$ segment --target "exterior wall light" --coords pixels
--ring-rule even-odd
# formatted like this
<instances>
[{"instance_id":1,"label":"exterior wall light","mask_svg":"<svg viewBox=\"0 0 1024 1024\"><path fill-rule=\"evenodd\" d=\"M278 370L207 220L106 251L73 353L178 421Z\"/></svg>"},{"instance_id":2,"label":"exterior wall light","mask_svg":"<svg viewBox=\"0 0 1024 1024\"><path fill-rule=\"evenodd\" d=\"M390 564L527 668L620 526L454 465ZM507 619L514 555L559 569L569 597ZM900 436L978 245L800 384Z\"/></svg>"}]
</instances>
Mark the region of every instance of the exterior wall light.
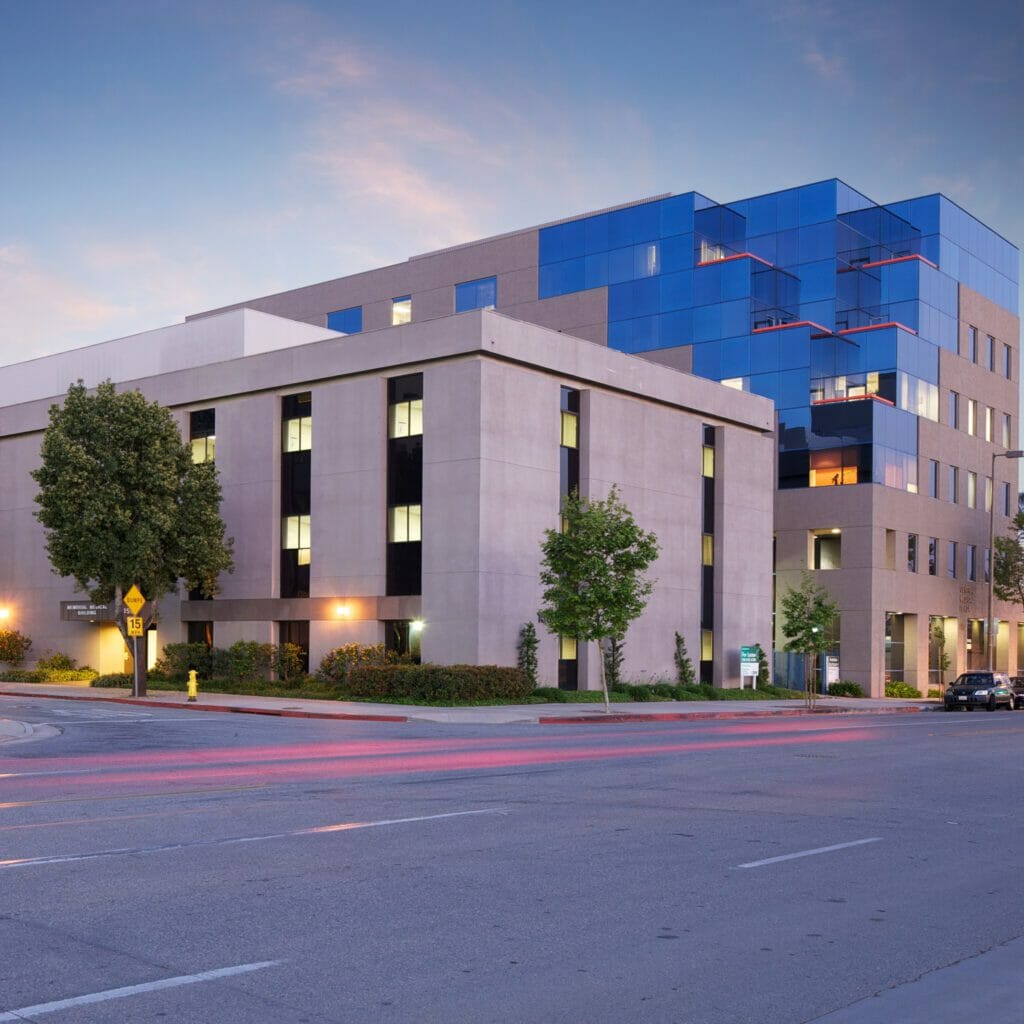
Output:
<instances>
[{"instance_id":1,"label":"exterior wall light","mask_svg":"<svg viewBox=\"0 0 1024 1024\"><path fill-rule=\"evenodd\" d=\"M410 621L410 631L413 633L417 633L421 632L424 626L424 622L418 619Z\"/></svg>"},{"instance_id":2,"label":"exterior wall light","mask_svg":"<svg viewBox=\"0 0 1024 1024\"><path fill-rule=\"evenodd\" d=\"M12 613L10 608L5 606L0 606L0 622L10 620Z\"/></svg>"},{"instance_id":3,"label":"exterior wall light","mask_svg":"<svg viewBox=\"0 0 1024 1024\"><path fill-rule=\"evenodd\" d=\"M351 614L351 607L347 604L339 603L335 605L333 610L335 617L342 619L350 618Z\"/></svg>"}]
</instances>

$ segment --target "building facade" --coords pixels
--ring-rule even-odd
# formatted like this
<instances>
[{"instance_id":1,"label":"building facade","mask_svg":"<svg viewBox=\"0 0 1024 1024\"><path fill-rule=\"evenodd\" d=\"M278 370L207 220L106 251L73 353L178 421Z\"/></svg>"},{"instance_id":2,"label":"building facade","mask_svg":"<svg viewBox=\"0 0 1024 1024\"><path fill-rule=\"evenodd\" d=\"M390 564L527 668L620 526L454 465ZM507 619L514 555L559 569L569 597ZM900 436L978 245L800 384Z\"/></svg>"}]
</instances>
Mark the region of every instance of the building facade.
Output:
<instances>
[{"instance_id":1,"label":"building facade","mask_svg":"<svg viewBox=\"0 0 1024 1024\"><path fill-rule=\"evenodd\" d=\"M325 652L344 643L384 643L437 663L515 664L519 632L540 608L539 560L544 530L558 527L561 497L572 489L603 499L614 483L642 526L657 533L661 547L650 604L628 633L626 665L631 679L672 679L675 632L683 634L706 679L721 685L738 685L740 645L770 642L772 423L771 402L485 309L351 335L241 308L145 334L0 369L0 454L7 483L0 497L0 606L8 612L6 624L31 635L35 653L60 650L103 671L122 671L125 655L118 631L110 621L89 621L88 601L51 572L34 512L32 479L48 409L77 378L92 386L107 377L172 409L196 460L214 459L223 485L223 517L235 544L236 568L213 601L184 593L165 596L148 642L151 660L167 642L188 640L226 647L238 639L299 643L314 669ZM596 652L540 629L540 676L544 683L593 688L599 683Z\"/></svg>"},{"instance_id":2,"label":"building facade","mask_svg":"<svg viewBox=\"0 0 1024 1024\"><path fill-rule=\"evenodd\" d=\"M246 302L247 306L301 321L358 333L480 305L769 398L776 408L775 600L810 570L842 608L833 644L841 675L880 695L887 680L905 681L925 692L951 673L988 664L989 515L999 536L1016 510L1017 464L1007 457L1019 444L1019 253L1015 247L941 194L879 205L837 179L723 204L696 193L663 196L410 259L402 264ZM1024 625L1020 607L995 602L994 664L1009 671L1024 665ZM774 632L777 650L785 642L777 619Z\"/></svg>"},{"instance_id":3,"label":"building facade","mask_svg":"<svg viewBox=\"0 0 1024 1024\"><path fill-rule=\"evenodd\" d=\"M334 642L339 627L296 604L255 619L232 618L231 600L331 601L341 594L408 603L359 621L379 624L423 617L425 657L511 661L514 629L537 605L534 557L539 518L503 556L533 580L531 597L504 617L486 565L487 528L476 520L476 598L444 590L440 533L418 541L388 539L378 568L368 566L370 527L336 568L317 548L338 542L316 509L347 506L358 472L383 491L391 538L426 531L433 506L450 522L442 465L431 453L430 418L463 402L464 444L476 438L480 516L495 483L485 471L504 457L488 454L546 419L540 406L490 403L483 371L472 395L455 388L457 357L434 355L425 338L450 337L467 320L521 335L531 373L560 389L559 416L578 419L581 447L556 444L559 484L600 498L607 483L619 482L643 525L672 538L671 515L681 516L680 585L696 603L678 605L690 651L700 651L704 678L736 682L736 643L784 641L778 616L763 632L749 602L769 591L765 614L809 570L841 606L832 646L841 676L880 696L888 680L902 680L926 692L954 672L987 664L992 633L994 664L1010 672L1024 665L1024 617L1019 607L995 602L995 634L986 625L991 558L989 528L1003 534L1016 507L1019 388L1018 250L940 194L880 205L836 179L724 204L695 193L661 196L411 258L403 263L203 312L143 344L110 343L140 355L154 345L164 353L165 374L94 372L132 382L191 416L201 400L214 407L216 423L188 420L190 435L203 450L214 435L232 530L235 459L253 459L236 470L254 493L256 467L271 459L288 487L260 501L281 501L281 515L261 514L239 544L239 571L215 604L217 644L248 629L228 622L309 622L311 654ZM422 386L423 445L407 437L371 440L368 390L328 396L318 353L335 351L366 356L347 387L370 373L411 423ZM207 379L209 340L230 315L245 316L245 354L226 360L244 380L265 354L278 368L251 386L227 385L216 395L169 382ZM336 417L353 402L366 416L344 427L353 443L345 470L327 469L337 437L304 449L302 403L311 402L310 424ZM461 606L458 623L501 621L500 640L461 647L428 640L442 611ZM645 634L647 617L631 633L627 671L668 674L661 623ZM646 374L686 390L687 427L661 421L646 385L615 389ZM296 422L294 440L248 443L222 456L226 430L276 418ZM715 483L692 479L672 461L690 427L706 432ZM760 397L771 401L774 441L766 480L758 441ZM48 400L74 379L63 363L48 365ZM418 571L424 588L419 604L393 590ZM656 511L656 480L673 482L667 499L677 512ZM774 508L774 536L765 555L764 503ZM209 622L212 614L185 602L182 620ZM658 564L659 588L676 586L676 573ZM659 653L647 662L636 648L650 642ZM726 627L737 594L738 633ZM508 350L501 364L510 376L517 357ZM251 574L251 589L238 592L239 574ZM437 579L437 602L427 596L427 579ZM21 457L31 461L30 430ZM786 658L775 666L788 679Z\"/></svg>"}]
</instances>

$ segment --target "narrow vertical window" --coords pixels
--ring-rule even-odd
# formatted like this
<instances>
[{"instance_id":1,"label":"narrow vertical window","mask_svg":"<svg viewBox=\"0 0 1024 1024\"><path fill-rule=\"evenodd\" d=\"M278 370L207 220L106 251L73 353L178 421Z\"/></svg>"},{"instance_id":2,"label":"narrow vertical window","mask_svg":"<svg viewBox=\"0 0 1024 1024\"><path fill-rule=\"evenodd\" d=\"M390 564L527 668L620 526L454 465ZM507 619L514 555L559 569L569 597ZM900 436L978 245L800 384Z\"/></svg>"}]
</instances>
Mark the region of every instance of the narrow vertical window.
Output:
<instances>
[{"instance_id":1,"label":"narrow vertical window","mask_svg":"<svg viewBox=\"0 0 1024 1024\"><path fill-rule=\"evenodd\" d=\"M386 593L390 595L414 595L422 593L423 449L423 374L411 374L389 379L387 383L387 466Z\"/></svg>"},{"instance_id":2,"label":"narrow vertical window","mask_svg":"<svg viewBox=\"0 0 1024 1024\"><path fill-rule=\"evenodd\" d=\"M311 534L311 449L312 414L311 391L283 396L281 403L282 428L281 491L280 596L284 598L308 597L310 592Z\"/></svg>"},{"instance_id":3,"label":"narrow vertical window","mask_svg":"<svg viewBox=\"0 0 1024 1024\"><path fill-rule=\"evenodd\" d=\"M966 547L966 578L970 581L976 581L977 571L976 563L977 549L976 545L968 544Z\"/></svg>"},{"instance_id":4,"label":"narrow vertical window","mask_svg":"<svg viewBox=\"0 0 1024 1024\"><path fill-rule=\"evenodd\" d=\"M702 683L712 683L714 675L713 666L713 633L715 625L714 597L716 586L716 570L713 557L715 541L717 514L715 488L717 433L715 426L703 425L701 436L701 460L700 467L703 489L702 518L702 555L700 616L701 638L701 655L699 667L699 678Z\"/></svg>"},{"instance_id":5,"label":"narrow vertical window","mask_svg":"<svg viewBox=\"0 0 1024 1024\"><path fill-rule=\"evenodd\" d=\"M984 510L987 512L991 512L992 508L993 492L993 481L991 477L984 477Z\"/></svg>"},{"instance_id":6,"label":"narrow vertical window","mask_svg":"<svg viewBox=\"0 0 1024 1024\"><path fill-rule=\"evenodd\" d=\"M1002 351L1003 355L1002 360L1002 368L1003 376L1007 379L1011 379L1012 375L1012 363L1011 346L1007 344L1003 344Z\"/></svg>"},{"instance_id":7,"label":"narrow vertical window","mask_svg":"<svg viewBox=\"0 0 1024 1024\"><path fill-rule=\"evenodd\" d=\"M939 476L940 466L938 460L930 460L929 473L929 491L930 497L938 499L939 495Z\"/></svg>"},{"instance_id":8,"label":"narrow vertical window","mask_svg":"<svg viewBox=\"0 0 1024 1024\"><path fill-rule=\"evenodd\" d=\"M973 363L977 363L978 359L978 329L974 326L968 326L968 342L967 358Z\"/></svg>"},{"instance_id":9,"label":"narrow vertical window","mask_svg":"<svg viewBox=\"0 0 1024 1024\"><path fill-rule=\"evenodd\" d=\"M958 503L959 497L958 493L959 473L958 467L952 466L948 466L948 498L951 503Z\"/></svg>"},{"instance_id":10,"label":"narrow vertical window","mask_svg":"<svg viewBox=\"0 0 1024 1024\"><path fill-rule=\"evenodd\" d=\"M956 541L949 541L947 548L947 574L948 578L953 579L957 578L957 550L958 546Z\"/></svg>"},{"instance_id":11,"label":"narrow vertical window","mask_svg":"<svg viewBox=\"0 0 1024 1024\"><path fill-rule=\"evenodd\" d=\"M966 427L967 433L973 436L977 435L978 425L978 402L974 399L969 399L967 403L967 422Z\"/></svg>"},{"instance_id":12,"label":"narrow vertical window","mask_svg":"<svg viewBox=\"0 0 1024 1024\"><path fill-rule=\"evenodd\" d=\"M972 471L968 471L967 476L967 494L966 499L967 507L972 509L977 507L977 477L976 473Z\"/></svg>"},{"instance_id":13,"label":"narrow vertical window","mask_svg":"<svg viewBox=\"0 0 1024 1024\"><path fill-rule=\"evenodd\" d=\"M193 463L213 462L215 458L215 410L211 409L192 411L189 418L191 458Z\"/></svg>"},{"instance_id":14,"label":"narrow vertical window","mask_svg":"<svg viewBox=\"0 0 1024 1024\"><path fill-rule=\"evenodd\" d=\"M950 390L948 400L948 425L955 429L959 429L960 422L959 411L959 393L955 391Z\"/></svg>"},{"instance_id":15,"label":"narrow vertical window","mask_svg":"<svg viewBox=\"0 0 1024 1024\"><path fill-rule=\"evenodd\" d=\"M937 576L938 553L938 538L930 537L928 545L928 574L931 576Z\"/></svg>"},{"instance_id":16,"label":"narrow vertical window","mask_svg":"<svg viewBox=\"0 0 1024 1024\"><path fill-rule=\"evenodd\" d=\"M1012 425L1011 416L1009 413L1002 413L1001 418L1000 442L1003 448L1011 448Z\"/></svg>"},{"instance_id":17,"label":"narrow vertical window","mask_svg":"<svg viewBox=\"0 0 1024 1024\"><path fill-rule=\"evenodd\" d=\"M991 371L995 371L996 347L995 338L991 335L986 335L986 366Z\"/></svg>"},{"instance_id":18,"label":"narrow vertical window","mask_svg":"<svg viewBox=\"0 0 1024 1024\"><path fill-rule=\"evenodd\" d=\"M917 551L918 535L913 533L908 535L907 552L907 570L912 573L917 573Z\"/></svg>"}]
</instances>

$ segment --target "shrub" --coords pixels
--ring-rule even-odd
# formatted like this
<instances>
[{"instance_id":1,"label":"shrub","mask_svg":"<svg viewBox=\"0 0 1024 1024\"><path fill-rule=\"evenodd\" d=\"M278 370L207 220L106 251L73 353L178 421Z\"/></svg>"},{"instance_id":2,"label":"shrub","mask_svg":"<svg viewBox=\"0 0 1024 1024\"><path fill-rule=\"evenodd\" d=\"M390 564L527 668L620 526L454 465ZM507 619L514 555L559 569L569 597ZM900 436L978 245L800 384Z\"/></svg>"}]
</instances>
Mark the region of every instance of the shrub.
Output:
<instances>
[{"instance_id":1,"label":"shrub","mask_svg":"<svg viewBox=\"0 0 1024 1024\"><path fill-rule=\"evenodd\" d=\"M297 685L304 674L303 667L303 650L301 646L290 642L286 642L274 647L272 658L272 666L279 681L286 686Z\"/></svg>"},{"instance_id":2,"label":"shrub","mask_svg":"<svg viewBox=\"0 0 1024 1024\"><path fill-rule=\"evenodd\" d=\"M527 622L521 627L517 647L517 665L527 676L533 686L536 688L538 663L537 655L538 641L536 630L532 622Z\"/></svg>"},{"instance_id":3,"label":"shrub","mask_svg":"<svg viewBox=\"0 0 1024 1024\"><path fill-rule=\"evenodd\" d=\"M211 675L220 678L224 678L235 681L266 679L274 659L274 645L255 641L237 641L226 650L215 650Z\"/></svg>"},{"instance_id":4,"label":"shrub","mask_svg":"<svg viewBox=\"0 0 1024 1024\"><path fill-rule=\"evenodd\" d=\"M45 671L39 670L8 669L0 672L0 680L7 682L29 682L36 683L45 681Z\"/></svg>"},{"instance_id":5,"label":"shrub","mask_svg":"<svg viewBox=\"0 0 1024 1024\"><path fill-rule=\"evenodd\" d=\"M131 687L133 683L133 679L131 675L126 673L110 673L97 676L93 678L90 685L94 687Z\"/></svg>"},{"instance_id":6,"label":"shrub","mask_svg":"<svg viewBox=\"0 0 1024 1024\"><path fill-rule=\"evenodd\" d=\"M676 669L677 683L682 686L692 687L697 682L692 662L687 651L685 640L679 632L675 632L675 640L674 661Z\"/></svg>"},{"instance_id":7,"label":"shrub","mask_svg":"<svg viewBox=\"0 0 1024 1024\"><path fill-rule=\"evenodd\" d=\"M37 669L52 670L72 670L76 668L76 661L68 655L61 652L47 652L44 656L39 658L36 663Z\"/></svg>"},{"instance_id":8,"label":"shrub","mask_svg":"<svg viewBox=\"0 0 1024 1024\"><path fill-rule=\"evenodd\" d=\"M757 687L762 689L770 685L771 681L767 654L763 649L760 644L754 644L757 657L758 665L758 671L756 681Z\"/></svg>"},{"instance_id":9,"label":"shrub","mask_svg":"<svg viewBox=\"0 0 1024 1024\"><path fill-rule=\"evenodd\" d=\"M30 638L16 630L2 629L0 633L0 663L5 663L15 667L21 664L33 644Z\"/></svg>"},{"instance_id":10,"label":"shrub","mask_svg":"<svg viewBox=\"0 0 1024 1024\"><path fill-rule=\"evenodd\" d=\"M355 667L349 674L349 691L353 697L364 699L404 700L434 702L504 700L524 700L534 691L525 672L516 667L461 665L428 665L392 665Z\"/></svg>"},{"instance_id":11,"label":"shrub","mask_svg":"<svg viewBox=\"0 0 1024 1024\"><path fill-rule=\"evenodd\" d=\"M164 646L162 656L155 667L153 674L172 680L185 680L189 671L194 669L201 678L211 678L214 673L214 663L216 656L216 649L201 643L172 643Z\"/></svg>"},{"instance_id":12,"label":"shrub","mask_svg":"<svg viewBox=\"0 0 1024 1024\"><path fill-rule=\"evenodd\" d=\"M37 672L42 672L44 677L41 681L54 683L71 682L94 678L99 674L93 669L86 666L81 668L67 669L37 669Z\"/></svg>"},{"instance_id":13,"label":"shrub","mask_svg":"<svg viewBox=\"0 0 1024 1024\"><path fill-rule=\"evenodd\" d=\"M829 685L828 690L828 694L832 696L859 697L864 697L865 695L861 686L851 681L840 680Z\"/></svg>"},{"instance_id":14,"label":"shrub","mask_svg":"<svg viewBox=\"0 0 1024 1024\"><path fill-rule=\"evenodd\" d=\"M917 688L900 681L892 681L886 683L885 690L886 697L905 698L918 698L921 696Z\"/></svg>"},{"instance_id":15,"label":"shrub","mask_svg":"<svg viewBox=\"0 0 1024 1024\"><path fill-rule=\"evenodd\" d=\"M316 675L317 680L343 687L347 686L350 673L355 667L394 664L399 662L400 658L396 652L387 650L384 644L366 645L351 643L329 651L322 659Z\"/></svg>"}]
</instances>

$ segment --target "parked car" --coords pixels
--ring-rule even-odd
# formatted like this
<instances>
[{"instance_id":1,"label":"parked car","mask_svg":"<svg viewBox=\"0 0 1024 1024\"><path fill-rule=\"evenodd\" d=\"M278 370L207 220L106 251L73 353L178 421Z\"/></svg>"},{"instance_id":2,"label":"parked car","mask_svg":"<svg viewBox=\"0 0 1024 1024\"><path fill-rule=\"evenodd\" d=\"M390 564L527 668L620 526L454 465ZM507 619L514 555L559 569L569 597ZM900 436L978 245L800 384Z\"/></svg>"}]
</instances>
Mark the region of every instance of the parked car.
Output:
<instances>
[{"instance_id":1,"label":"parked car","mask_svg":"<svg viewBox=\"0 0 1024 1024\"><path fill-rule=\"evenodd\" d=\"M1010 678L1010 684L1014 694L1013 705L1015 709L1024 709L1024 676L1015 676Z\"/></svg>"},{"instance_id":2,"label":"parked car","mask_svg":"<svg viewBox=\"0 0 1024 1024\"><path fill-rule=\"evenodd\" d=\"M973 671L961 674L950 686L944 696L944 705L946 712L962 708L972 710L976 707L983 707L989 711L993 711L999 706L1003 706L1012 711L1016 705L1016 696L1007 676L1001 673L981 671ZM1024 687L1022 687L1022 697L1024 697Z\"/></svg>"}]
</instances>

